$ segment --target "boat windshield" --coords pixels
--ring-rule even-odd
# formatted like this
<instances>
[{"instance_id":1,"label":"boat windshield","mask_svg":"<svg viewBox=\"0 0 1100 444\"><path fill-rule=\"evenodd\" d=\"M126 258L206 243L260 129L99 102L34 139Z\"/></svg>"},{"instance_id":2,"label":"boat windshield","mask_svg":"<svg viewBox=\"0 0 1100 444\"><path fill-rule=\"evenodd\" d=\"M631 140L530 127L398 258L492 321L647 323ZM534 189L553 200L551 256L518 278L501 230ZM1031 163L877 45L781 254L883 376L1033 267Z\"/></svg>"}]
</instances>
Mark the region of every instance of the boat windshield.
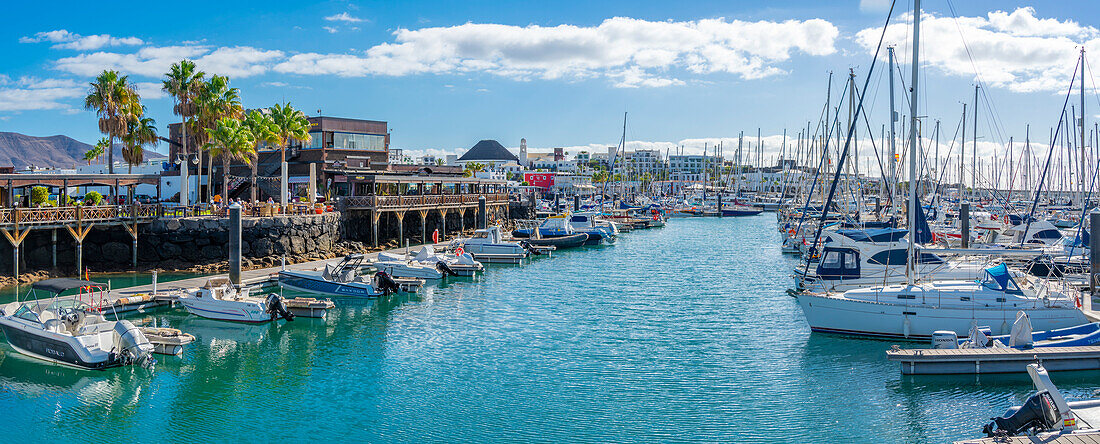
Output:
<instances>
[{"instance_id":1,"label":"boat windshield","mask_svg":"<svg viewBox=\"0 0 1100 444\"><path fill-rule=\"evenodd\" d=\"M1020 293L1021 291L1004 264L986 269L983 274L979 282L985 287L992 290L1013 293Z\"/></svg>"},{"instance_id":2,"label":"boat windshield","mask_svg":"<svg viewBox=\"0 0 1100 444\"><path fill-rule=\"evenodd\" d=\"M486 231L476 231L472 237L473 238L485 239L489 238L489 233Z\"/></svg>"}]
</instances>

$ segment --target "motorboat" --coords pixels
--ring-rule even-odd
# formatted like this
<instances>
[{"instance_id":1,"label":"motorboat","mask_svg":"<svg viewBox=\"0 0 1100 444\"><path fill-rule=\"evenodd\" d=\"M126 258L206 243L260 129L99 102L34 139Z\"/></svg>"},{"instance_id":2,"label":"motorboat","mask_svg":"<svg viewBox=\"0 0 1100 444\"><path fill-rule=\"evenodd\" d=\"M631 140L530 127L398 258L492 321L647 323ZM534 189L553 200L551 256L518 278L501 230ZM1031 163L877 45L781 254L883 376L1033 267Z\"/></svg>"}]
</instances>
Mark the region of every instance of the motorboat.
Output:
<instances>
[{"instance_id":1,"label":"motorboat","mask_svg":"<svg viewBox=\"0 0 1100 444\"><path fill-rule=\"evenodd\" d=\"M599 219L600 213L596 212L576 212L566 216L568 217L568 225L572 228L574 232L588 234L587 245L597 245L601 243L614 243L619 232L614 223L603 221Z\"/></svg>"},{"instance_id":2,"label":"motorboat","mask_svg":"<svg viewBox=\"0 0 1100 444\"><path fill-rule=\"evenodd\" d=\"M126 320L108 320L94 307L102 305L107 291L102 284L78 279L60 278L40 281L33 284L24 301L16 301L0 307L0 326L10 346L21 354L70 367L99 370L126 365L153 366L156 361L151 355L155 348L138 327ZM51 294L49 299L39 299L39 292ZM60 295L71 290L79 291L70 297Z\"/></svg>"},{"instance_id":3,"label":"motorboat","mask_svg":"<svg viewBox=\"0 0 1100 444\"><path fill-rule=\"evenodd\" d=\"M203 287L183 291L177 299L189 313L206 318L219 320L254 323L267 322L282 318L290 321L295 317L287 308L281 296L272 293L264 297L251 296L248 287L236 287L227 277L209 279Z\"/></svg>"},{"instance_id":4,"label":"motorboat","mask_svg":"<svg viewBox=\"0 0 1100 444\"><path fill-rule=\"evenodd\" d=\"M1011 271L1003 263L984 270L982 278L972 281L940 281L880 286L837 292L812 293L804 292L795 295L813 332L905 339L930 339L936 331L969 332L974 325L998 328L998 334L1007 334L1017 311L1026 311L1036 329L1051 330L1077 326L1088 322L1078 305L1082 296L1077 290L1063 286L1058 288L1052 281L1029 277L1025 274Z\"/></svg>"},{"instance_id":5,"label":"motorboat","mask_svg":"<svg viewBox=\"0 0 1100 444\"><path fill-rule=\"evenodd\" d=\"M508 242L503 240L499 226L489 226L488 228L475 230L473 237L451 241L450 248L455 249L461 248L475 259L482 262L495 262L518 263L524 259L530 254L539 254L538 250L530 248L525 242Z\"/></svg>"},{"instance_id":6,"label":"motorboat","mask_svg":"<svg viewBox=\"0 0 1100 444\"><path fill-rule=\"evenodd\" d=\"M377 287L372 280L359 274L366 256L362 254L353 254L347 256L335 265L326 263L323 270L290 270L284 269L279 272L279 283L284 286L303 291L338 296L344 296L372 298L382 296L385 292ZM385 278L384 273L382 277L376 276L376 280Z\"/></svg>"},{"instance_id":7,"label":"motorboat","mask_svg":"<svg viewBox=\"0 0 1100 444\"><path fill-rule=\"evenodd\" d=\"M422 245L413 257L412 260L425 265L434 266L442 272L448 275L464 277L471 277L484 270L484 266L480 262L476 261L472 255L462 250L456 250L454 255L448 255L442 252L436 252L431 244L426 245Z\"/></svg>"},{"instance_id":8,"label":"motorboat","mask_svg":"<svg viewBox=\"0 0 1100 444\"><path fill-rule=\"evenodd\" d=\"M1092 346L1100 343L1100 322L1094 322L1066 328L1043 331L1033 331L1029 316L1025 311L1018 311L1010 334L996 336L992 335L989 326L972 326L968 338L962 339L955 337L953 332L942 332L934 335L932 344L934 348L959 348L964 349L1001 348L1030 349L1052 347L1069 347Z\"/></svg>"},{"instance_id":9,"label":"motorboat","mask_svg":"<svg viewBox=\"0 0 1100 444\"><path fill-rule=\"evenodd\" d=\"M414 260L406 254L396 254L384 252L380 252L373 266L379 271L395 278L412 278L428 280L438 280L446 277L446 272L442 270L442 266L435 264L428 265Z\"/></svg>"},{"instance_id":10,"label":"motorboat","mask_svg":"<svg viewBox=\"0 0 1100 444\"><path fill-rule=\"evenodd\" d=\"M1068 401L1052 382L1046 369L1040 364L1027 364L1027 371L1037 391L1021 405L1010 408L1001 416L994 418L983 427L982 431L987 437L1000 439L1009 443L1009 437L1023 436L1029 439L1012 442L1094 442L1096 437L1100 436L1100 399L1093 399L1077 401ZM980 440L962 442L980 442Z\"/></svg>"}]
</instances>

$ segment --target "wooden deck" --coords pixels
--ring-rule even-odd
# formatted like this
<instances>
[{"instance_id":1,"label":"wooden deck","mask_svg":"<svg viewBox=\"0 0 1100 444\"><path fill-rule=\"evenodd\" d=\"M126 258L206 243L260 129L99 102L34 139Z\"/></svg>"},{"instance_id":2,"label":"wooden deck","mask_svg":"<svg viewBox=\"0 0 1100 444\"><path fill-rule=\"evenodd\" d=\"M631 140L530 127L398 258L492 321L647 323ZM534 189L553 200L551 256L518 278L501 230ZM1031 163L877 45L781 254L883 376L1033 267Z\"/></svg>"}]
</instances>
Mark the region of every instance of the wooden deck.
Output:
<instances>
[{"instance_id":1,"label":"wooden deck","mask_svg":"<svg viewBox=\"0 0 1100 444\"><path fill-rule=\"evenodd\" d=\"M508 203L508 194L462 194L448 195L436 194L429 195L387 196L380 195L366 196L345 196L341 198L345 206L350 209L364 209L380 211L396 211L429 210L450 208L455 209L476 207L479 203L479 198L484 196L487 205L499 205Z\"/></svg>"}]
</instances>

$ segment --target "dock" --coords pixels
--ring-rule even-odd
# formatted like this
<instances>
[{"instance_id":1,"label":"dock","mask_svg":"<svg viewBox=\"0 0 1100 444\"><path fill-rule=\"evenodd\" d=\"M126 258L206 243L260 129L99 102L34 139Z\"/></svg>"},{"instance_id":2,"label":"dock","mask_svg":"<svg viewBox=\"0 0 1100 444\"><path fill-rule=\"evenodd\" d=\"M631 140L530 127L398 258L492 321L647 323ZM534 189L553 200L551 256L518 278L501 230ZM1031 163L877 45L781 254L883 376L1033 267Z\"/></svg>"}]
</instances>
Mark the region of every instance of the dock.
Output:
<instances>
[{"instance_id":1,"label":"dock","mask_svg":"<svg viewBox=\"0 0 1100 444\"><path fill-rule=\"evenodd\" d=\"M1093 370L1100 369L1100 346L1076 346L1074 347L1046 347L1023 350L1008 348L942 349L894 349L886 351L888 360L900 363L902 373L907 375L1016 373L1026 371L1027 364L1041 362L1046 369L1053 371L1084 370Z\"/></svg>"},{"instance_id":2,"label":"dock","mask_svg":"<svg viewBox=\"0 0 1100 444\"><path fill-rule=\"evenodd\" d=\"M982 438L969 440L957 441L954 444L1100 444L1100 435L1059 435L1061 436L1046 437L1044 438L1033 436L1000 437L992 438Z\"/></svg>"}]
</instances>

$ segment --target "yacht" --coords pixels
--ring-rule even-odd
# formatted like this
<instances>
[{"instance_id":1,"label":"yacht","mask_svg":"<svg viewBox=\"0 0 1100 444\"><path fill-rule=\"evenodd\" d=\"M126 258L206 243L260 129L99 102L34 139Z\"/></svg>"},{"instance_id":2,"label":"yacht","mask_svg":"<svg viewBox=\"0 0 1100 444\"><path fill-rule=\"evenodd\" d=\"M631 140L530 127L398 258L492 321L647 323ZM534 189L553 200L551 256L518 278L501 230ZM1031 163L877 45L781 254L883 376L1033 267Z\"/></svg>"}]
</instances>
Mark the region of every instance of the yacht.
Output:
<instances>
[{"instance_id":1,"label":"yacht","mask_svg":"<svg viewBox=\"0 0 1100 444\"><path fill-rule=\"evenodd\" d=\"M155 348L137 326L126 320L106 320L97 309L96 296L100 297L98 306L102 306L106 291L102 284L84 280L61 278L40 281L33 284L27 298L0 307L0 326L10 346L22 354L54 363L77 368L101 370L126 365L137 365L148 368L157 361L151 356ZM38 298L38 291L54 295L44 300ZM61 297L61 293L79 289L76 295ZM26 300L33 295L34 300Z\"/></svg>"},{"instance_id":2,"label":"yacht","mask_svg":"<svg viewBox=\"0 0 1100 444\"><path fill-rule=\"evenodd\" d=\"M225 277L209 279L203 287L185 291L177 298L189 313L206 318L229 321L255 323L272 321L281 317L289 321L294 318L287 308L282 297L276 294L269 294L265 297L258 297L250 296L250 290L245 287L237 288Z\"/></svg>"},{"instance_id":3,"label":"yacht","mask_svg":"<svg viewBox=\"0 0 1100 444\"><path fill-rule=\"evenodd\" d=\"M813 293L805 292L795 295L806 317L812 331L865 336L907 339L930 339L935 331L969 332L976 325L997 328L1000 334L1008 334L1018 311L1025 311L1036 330L1053 330L1081 325L1089 322L1077 306L1082 296L1076 289L1057 287L1052 281L1029 277L1022 273L1011 272L1003 263L984 270L981 279L973 281L960 280L890 285L836 292Z\"/></svg>"}]
</instances>

